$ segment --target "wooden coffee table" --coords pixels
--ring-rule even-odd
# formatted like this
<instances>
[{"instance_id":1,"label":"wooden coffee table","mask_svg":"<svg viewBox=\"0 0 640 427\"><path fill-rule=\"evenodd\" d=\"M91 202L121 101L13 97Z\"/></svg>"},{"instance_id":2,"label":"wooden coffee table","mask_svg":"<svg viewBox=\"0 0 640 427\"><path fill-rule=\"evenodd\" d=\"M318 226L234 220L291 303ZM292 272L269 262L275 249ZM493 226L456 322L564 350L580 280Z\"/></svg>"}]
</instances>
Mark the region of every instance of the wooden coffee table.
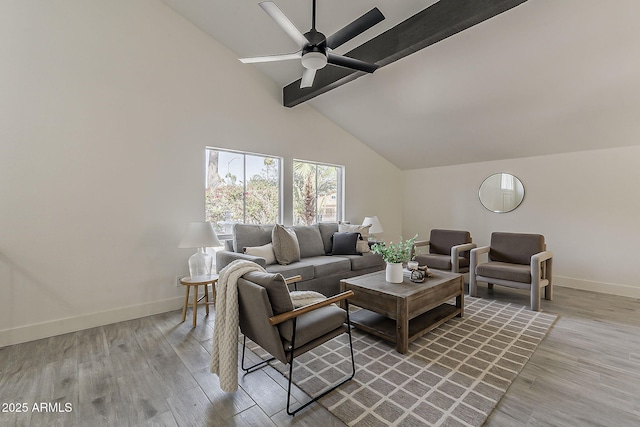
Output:
<instances>
[{"instance_id":1,"label":"wooden coffee table","mask_svg":"<svg viewBox=\"0 0 640 427\"><path fill-rule=\"evenodd\" d=\"M462 317L464 309L464 284L463 275L444 271L432 270L433 276L422 283L414 283L405 277L403 283L393 284L385 280L385 270L342 280L340 284L340 291L353 290L354 296L349 299L349 303L364 308L350 315L351 323L358 328L396 344L397 351L403 354L407 352L409 343L455 316ZM455 297L455 305L446 302Z\"/></svg>"}]
</instances>

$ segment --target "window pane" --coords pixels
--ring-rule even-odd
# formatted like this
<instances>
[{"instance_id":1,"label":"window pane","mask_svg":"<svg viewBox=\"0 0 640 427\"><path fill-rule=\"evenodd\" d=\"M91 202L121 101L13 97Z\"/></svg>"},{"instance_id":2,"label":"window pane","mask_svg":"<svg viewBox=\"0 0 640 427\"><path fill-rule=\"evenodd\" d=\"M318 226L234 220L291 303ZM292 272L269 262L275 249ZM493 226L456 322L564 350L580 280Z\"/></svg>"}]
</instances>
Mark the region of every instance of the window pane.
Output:
<instances>
[{"instance_id":1,"label":"window pane","mask_svg":"<svg viewBox=\"0 0 640 427\"><path fill-rule=\"evenodd\" d=\"M514 176L509 174L502 173L501 176L501 188L504 190L514 190Z\"/></svg>"},{"instance_id":2,"label":"window pane","mask_svg":"<svg viewBox=\"0 0 640 427\"><path fill-rule=\"evenodd\" d=\"M338 166L318 164L308 162L294 161L294 184L293 188L294 194L294 224L299 225L304 224L308 225L318 222L333 222L342 220L342 167Z\"/></svg>"},{"instance_id":3,"label":"window pane","mask_svg":"<svg viewBox=\"0 0 640 427\"><path fill-rule=\"evenodd\" d=\"M278 162L274 158L250 155L246 155L247 183L245 197L246 217L244 222L254 224L272 224L278 222L279 214L279 179L280 175Z\"/></svg>"},{"instance_id":4,"label":"window pane","mask_svg":"<svg viewBox=\"0 0 640 427\"><path fill-rule=\"evenodd\" d=\"M317 196L318 215L317 222L338 222L337 213L337 190L338 178L337 167L334 166L318 165L317 170L318 181Z\"/></svg>"},{"instance_id":5,"label":"window pane","mask_svg":"<svg viewBox=\"0 0 640 427\"><path fill-rule=\"evenodd\" d=\"M311 163L294 161L294 184L293 188L294 196L294 225L309 225L316 222L316 165Z\"/></svg>"},{"instance_id":6,"label":"window pane","mask_svg":"<svg viewBox=\"0 0 640 427\"><path fill-rule=\"evenodd\" d=\"M231 234L233 223L250 223L261 224L278 222L280 217L280 159L272 157L210 149L207 149L207 179L205 196L206 200L206 220L211 221L219 234Z\"/></svg>"}]
</instances>

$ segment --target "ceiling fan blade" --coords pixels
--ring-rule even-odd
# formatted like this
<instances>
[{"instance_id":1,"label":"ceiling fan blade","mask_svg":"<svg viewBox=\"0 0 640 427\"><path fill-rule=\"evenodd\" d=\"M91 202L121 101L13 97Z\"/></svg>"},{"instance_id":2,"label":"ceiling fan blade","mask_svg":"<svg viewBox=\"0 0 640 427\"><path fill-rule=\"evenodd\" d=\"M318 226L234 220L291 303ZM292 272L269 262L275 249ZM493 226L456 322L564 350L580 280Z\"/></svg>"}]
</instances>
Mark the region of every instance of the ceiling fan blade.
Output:
<instances>
[{"instance_id":1,"label":"ceiling fan blade","mask_svg":"<svg viewBox=\"0 0 640 427\"><path fill-rule=\"evenodd\" d=\"M313 83L315 77L316 71L315 69L309 69L305 68L302 76L300 88L312 87Z\"/></svg>"},{"instance_id":2,"label":"ceiling fan blade","mask_svg":"<svg viewBox=\"0 0 640 427\"><path fill-rule=\"evenodd\" d=\"M270 1L266 1L259 3L259 5L301 48L309 43L307 39L295 26L278 7L276 4Z\"/></svg>"},{"instance_id":3,"label":"ceiling fan blade","mask_svg":"<svg viewBox=\"0 0 640 427\"><path fill-rule=\"evenodd\" d=\"M327 62L330 64L348 68L369 73L373 73L379 67L377 64L373 64L369 63L356 59L340 55L329 53L327 56Z\"/></svg>"},{"instance_id":4,"label":"ceiling fan blade","mask_svg":"<svg viewBox=\"0 0 640 427\"><path fill-rule=\"evenodd\" d=\"M280 61L296 59L300 59L302 56L302 51L292 53L271 55L255 57L240 58L239 60L243 63L259 63Z\"/></svg>"},{"instance_id":5,"label":"ceiling fan blade","mask_svg":"<svg viewBox=\"0 0 640 427\"><path fill-rule=\"evenodd\" d=\"M350 40L385 19L385 18L378 8L374 8L368 12L333 34L327 38L327 47L334 49Z\"/></svg>"}]
</instances>

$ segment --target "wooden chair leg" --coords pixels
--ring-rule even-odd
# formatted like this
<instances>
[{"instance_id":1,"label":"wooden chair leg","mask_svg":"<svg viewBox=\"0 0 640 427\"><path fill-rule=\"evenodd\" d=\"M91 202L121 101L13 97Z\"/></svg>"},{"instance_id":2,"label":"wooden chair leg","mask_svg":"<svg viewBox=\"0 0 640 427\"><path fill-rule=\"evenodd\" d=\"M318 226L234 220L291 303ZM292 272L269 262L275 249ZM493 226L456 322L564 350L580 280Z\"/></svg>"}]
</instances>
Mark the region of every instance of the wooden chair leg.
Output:
<instances>
[{"instance_id":1,"label":"wooden chair leg","mask_svg":"<svg viewBox=\"0 0 640 427\"><path fill-rule=\"evenodd\" d=\"M190 291L190 286L185 286L185 299L183 307L182 318L182 322L184 322L186 318L186 314L188 303Z\"/></svg>"},{"instance_id":2,"label":"wooden chair leg","mask_svg":"<svg viewBox=\"0 0 640 427\"><path fill-rule=\"evenodd\" d=\"M209 299L208 284L205 284L204 286L205 300L206 314L208 317L209 313Z\"/></svg>"},{"instance_id":3,"label":"wooden chair leg","mask_svg":"<svg viewBox=\"0 0 640 427\"><path fill-rule=\"evenodd\" d=\"M197 315L198 292L198 286L194 286L194 291L192 307L193 305L193 328L195 328L196 327Z\"/></svg>"}]
</instances>

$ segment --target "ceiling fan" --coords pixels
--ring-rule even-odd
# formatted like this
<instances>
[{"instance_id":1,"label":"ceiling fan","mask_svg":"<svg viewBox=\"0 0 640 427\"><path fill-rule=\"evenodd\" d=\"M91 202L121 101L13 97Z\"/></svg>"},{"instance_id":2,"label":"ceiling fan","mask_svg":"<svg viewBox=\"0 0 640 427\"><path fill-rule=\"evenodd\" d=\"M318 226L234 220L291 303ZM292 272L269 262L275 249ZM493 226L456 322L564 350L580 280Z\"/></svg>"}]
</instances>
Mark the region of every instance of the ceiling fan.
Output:
<instances>
[{"instance_id":1,"label":"ceiling fan","mask_svg":"<svg viewBox=\"0 0 640 427\"><path fill-rule=\"evenodd\" d=\"M332 53L330 52L385 19L383 15L378 8L374 8L368 12L328 37L316 30L316 0L313 0L312 19L312 29L303 35L295 26L272 1L265 1L258 4L300 47L300 50L292 53L257 57L241 58L240 61L244 63L257 63L300 59L304 68L300 88L311 87L315 77L316 71L330 64L369 73L372 73L380 66L356 59Z\"/></svg>"}]
</instances>

